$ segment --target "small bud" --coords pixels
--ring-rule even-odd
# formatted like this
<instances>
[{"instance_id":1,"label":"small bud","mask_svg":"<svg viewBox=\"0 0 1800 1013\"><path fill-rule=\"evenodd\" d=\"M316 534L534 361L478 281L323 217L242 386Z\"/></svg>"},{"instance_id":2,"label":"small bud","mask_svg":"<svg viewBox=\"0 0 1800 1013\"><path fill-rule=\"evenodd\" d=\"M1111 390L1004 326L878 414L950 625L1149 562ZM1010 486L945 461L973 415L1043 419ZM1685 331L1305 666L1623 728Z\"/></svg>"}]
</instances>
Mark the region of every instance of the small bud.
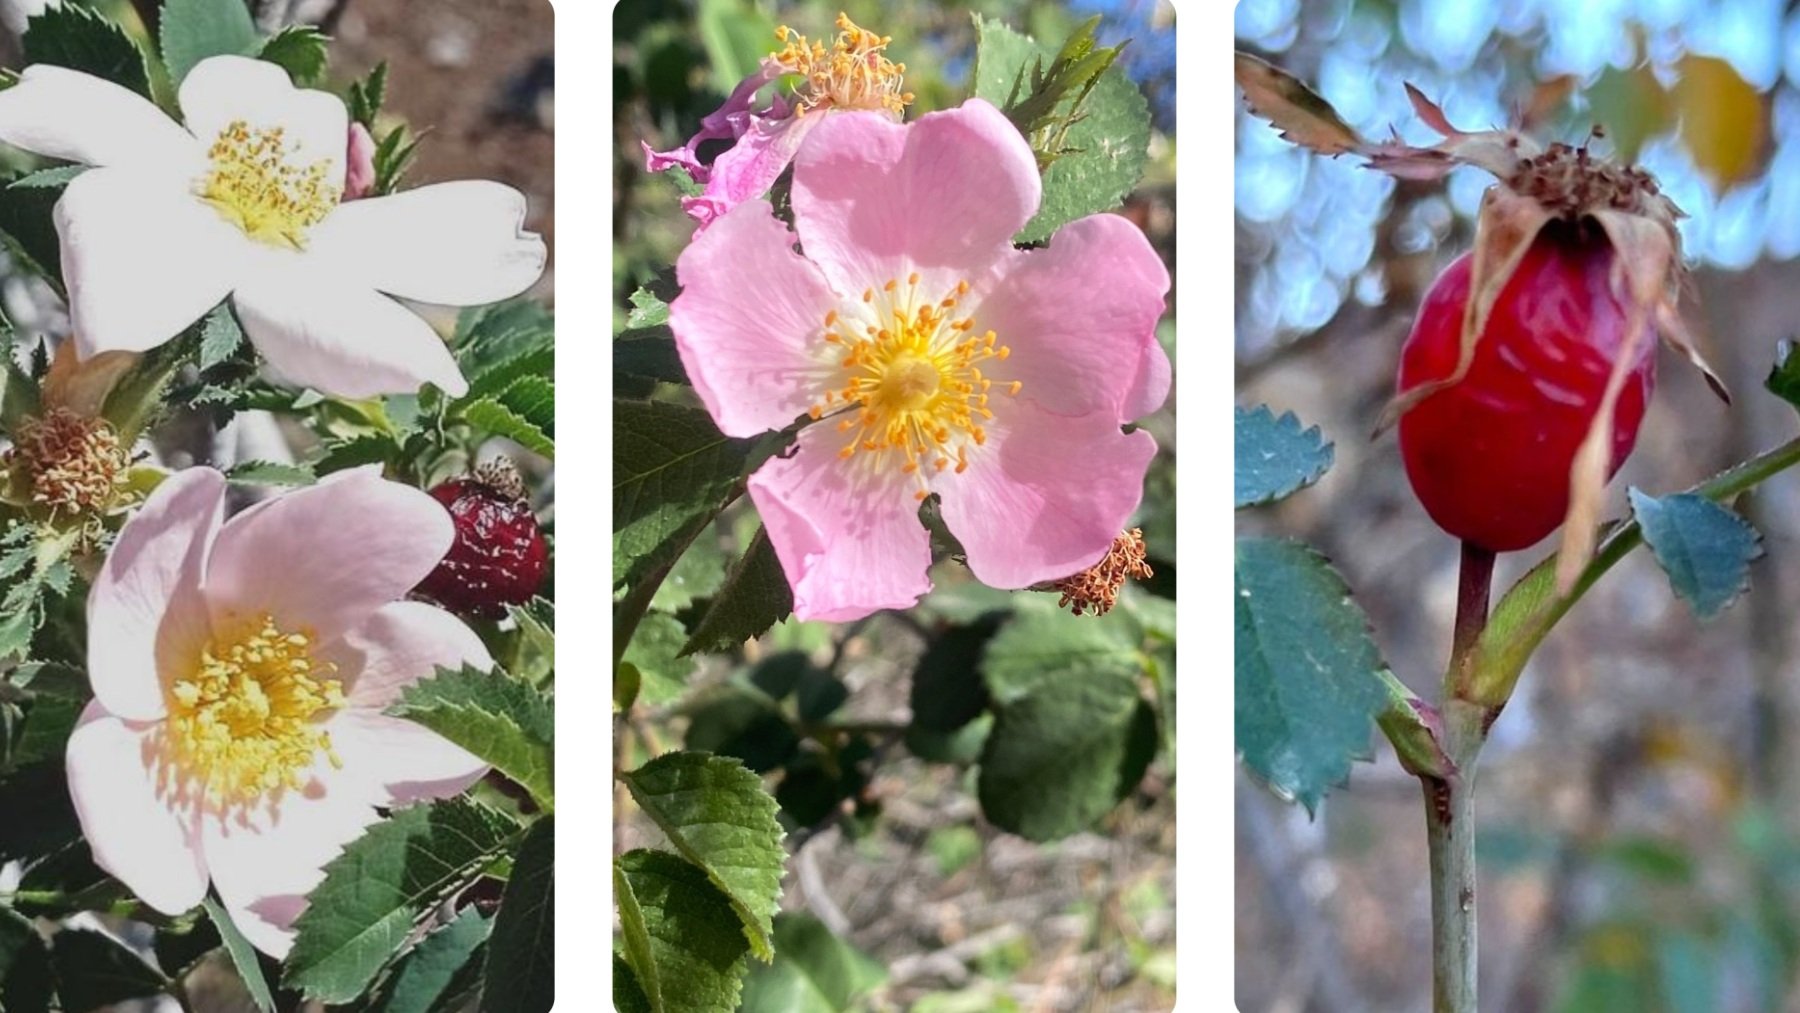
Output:
<instances>
[{"instance_id":1,"label":"small bud","mask_svg":"<svg viewBox=\"0 0 1800 1013\"><path fill-rule=\"evenodd\" d=\"M374 161L376 145L372 136L366 127L359 122L352 122L349 127L346 158L346 170L342 201L354 200L368 195L374 187L376 176Z\"/></svg>"},{"instance_id":2,"label":"small bud","mask_svg":"<svg viewBox=\"0 0 1800 1013\"><path fill-rule=\"evenodd\" d=\"M1140 528L1118 536L1106 556L1089 568L1074 575L1052 583L1045 589L1061 592L1059 607L1067 607L1075 616L1090 612L1095 615L1104 615L1115 605L1118 594L1128 579L1147 579L1154 573L1146 561L1146 548Z\"/></svg>"}]
</instances>

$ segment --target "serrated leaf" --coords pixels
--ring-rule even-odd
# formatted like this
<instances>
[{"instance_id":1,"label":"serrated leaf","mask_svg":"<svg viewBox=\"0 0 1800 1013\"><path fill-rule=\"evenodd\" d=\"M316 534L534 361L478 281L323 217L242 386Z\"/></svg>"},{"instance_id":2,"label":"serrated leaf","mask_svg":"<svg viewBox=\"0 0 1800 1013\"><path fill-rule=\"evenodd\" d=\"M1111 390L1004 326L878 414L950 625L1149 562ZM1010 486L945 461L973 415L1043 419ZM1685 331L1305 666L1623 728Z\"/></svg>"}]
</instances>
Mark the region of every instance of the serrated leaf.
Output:
<instances>
[{"instance_id":1,"label":"serrated leaf","mask_svg":"<svg viewBox=\"0 0 1800 1013\"><path fill-rule=\"evenodd\" d=\"M470 389L466 399L473 400L503 391L523 377L537 377L549 380L554 373L555 351L552 345L530 348L487 365L478 373L470 377Z\"/></svg>"},{"instance_id":2,"label":"serrated leaf","mask_svg":"<svg viewBox=\"0 0 1800 1013\"><path fill-rule=\"evenodd\" d=\"M433 1013L459 973L488 938L493 924L475 908L469 907L460 912L451 922L426 936L402 956L369 1013Z\"/></svg>"},{"instance_id":3,"label":"serrated leaf","mask_svg":"<svg viewBox=\"0 0 1800 1013\"><path fill-rule=\"evenodd\" d=\"M625 943L624 956L654 1013L733 1013L737 1006L750 947L727 897L700 868L669 852L641 849L626 853L615 860L615 890Z\"/></svg>"},{"instance_id":4,"label":"serrated leaf","mask_svg":"<svg viewBox=\"0 0 1800 1013\"><path fill-rule=\"evenodd\" d=\"M316 483L317 478L311 466L300 463L286 463L258 460L241 462L226 473L230 482L241 485L295 487L309 486Z\"/></svg>"},{"instance_id":5,"label":"serrated leaf","mask_svg":"<svg viewBox=\"0 0 1800 1013\"><path fill-rule=\"evenodd\" d=\"M1091 620L1057 612L1037 612L1016 616L987 643L981 669L993 701L995 720L981 756L977 790L985 816L998 826L1035 841L1049 841L1090 827L1141 781L1156 742L1154 716L1140 694L1139 678L1143 665L1136 625L1117 612Z\"/></svg>"},{"instance_id":6,"label":"serrated leaf","mask_svg":"<svg viewBox=\"0 0 1800 1013\"><path fill-rule=\"evenodd\" d=\"M501 673L487 673L468 667L460 669L439 669L436 675L403 688L400 700L389 707L386 713L421 724L488 763L526 789L546 810L554 807L554 714L550 701L530 685Z\"/></svg>"},{"instance_id":7,"label":"serrated leaf","mask_svg":"<svg viewBox=\"0 0 1800 1013\"><path fill-rule=\"evenodd\" d=\"M667 302L648 289L640 287L629 297L632 308L627 315L626 327L631 328L644 328L667 324L669 316L669 308Z\"/></svg>"},{"instance_id":8,"label":"serrated leaf","mask_svg":"<svg viewBox=\"0 0 1800 1013\"><path fill-rule=\"evenodd\" d=\"M60 261L60 244L53 220L53 208L61 196L61 190L44 187L25 187L14 189L9 187L0 191L0 236L4 239L8 251L27 269L47 279L60 291L63 284ZM23 175L14 175L10 181L19 180Z\"/></svg>"},{"instance_id":9,"label":"serrated leaf","mask_svg":"<svg viewBox=\"0 0 1800 1013\"><path fill-rule=\"evenodd\" d=\"M670 404L615 399L613 405L613 510L614 584L630 580L667 561L721 508L740 477L751 444L722 435L704 410Z\"/></svg>"},{"instance_id":10,"label":"serrated leaf","mask_svg":"<svg viewBox=\"0 0 1800 1013\"><path fill-rule=\"evenodd\" d=\"M792 590L764 529L759 528L744 555L734 563L720 590L708 603L680 652L682 656L731 649L762 635L772 626L792 613L793 603Z\"/></svg>"},{"instance_id":11,"label":"serrated leaf","mask_svg":"<svg viewBox=\"0 0 1800 1013\"><path fill-rule=\"evenodd\" d=\"M376 65L363 80L352 83L347 91L346 101L347 109L352 120L372 129L384 103L386 80L389 67L384 59Z\"/></svg>"},{"instance_id":12,"label":"serrated leaf","mask_svg":"<svg viewBox=\"0 0 1800 1013\"><path fill-rule=\"evenodd\" d=\"M452 344L465 377L478 377L497 364L521 355L552 349L554 344L554 317L543 305L526 298L517 298L486 306L465 310L459 317Z\"/></svg>"},{"instance_id":13,"label":"serrated leaf","mask_svg":"<svg viewBox=\"0 0 1800 1013\"><path fill-rule=\"evenodd\" d=\"M1675 592L1703 619L1714 618L1748 588L1750 562L1763 554L1760 534L1739 515L1703 496L1690 493L1679 493L1655 499L1633 488L1628 491L1633 511L1647 542Z\"/></svg>"},{"instance_id":14,"label":"serrated leaf","mask_svg":"<svg viewBox=\"0 0 1800 1013\"><path fill-rule=\"evenodd\" d=\"M263 45L244 0L167 0L161 11L160 45L171 83L178 86L193 67L207 58L219 55L256 56Z\"/></svg>"},{"instance_id":15,"label":"serrated leaf","mask_svg":"<svg viewBox=\"0 0 1800 1013\"><path fill-rule=\"evenodd\" d=\"M979 668L984 652L1006 617L1004 612L981 617L971 625L951 627L933 640L913 670L909 694L912 717L906 732L907 749L921 758L941 762L972 762L976 757L958 745L968 745L956 735L984 712L990 698ZM985 742L985 735L975 745Z\"/></svg>"},{"instance_id":16,"label":"serrated leaf","mask_svg":"<svg viewBox=\"0 0 1800 1013\"><path fill-rule=\"evenodd\" d=\"M205 910L253 1002L262 1013L273 1013L275 1002L269 986L264 977L256 951L235 924L229 914L213 896L207 895L201 902Z\"/></svg>"},{"instance_id":17,"label":"serrated leaf","mask_svg":"<svg viewBox=\"0 0 1800 1013\"><path fill-rule=\"evenodd\" d=\"M328 48L329 38L314 26L302 24L288 25L263 42L258 55L260 59L282 66L297 86L310 87L319 83L323 78L328 62Z\"/></svg>"},{"instance_id":18,"label":"serrated leaf","mask_svg":"<svg viewBox=\"0 0 1800 1013\"><path fill-rule=\"evenodd\" d=\"M245 337L234 314L227 304L222 303L210 312L202 323L198 369L205 371L229 359L244 342Z\"/></svg>"},{"instance_id":19,"label":"serrated leaf","mask_svg":"<svg viewBox=\"0 0 1800 1013\"><path fill-rule=\"evenodd\" d=\"M26 64L50 64L84 72L129 89L148 98L151 91L143 52L123 29L90 7L66 3L48 7L29 19L23 41Z\"/></svg>"},{"instance_id":20,"label":"serrated leaf","mask_svg":"<svg viewBox=\"0 0 1800 1013\"><path fill-rule=\"evenodd\" d=\"M480 1013L549 1013L554 999L554 817L546 817L533 824L518 852L496 917L492 938L487 949L485 983L480 1003Z\"/></svg>"},{"instance_id":21,"label":"serrated leaf","mask_svg":"<svg viewBox=\"0 0 1800 1013\"><path fill-rule=\"evenodd\" d=\"M1061 226L1080 217L1117 208L1138 183L1145 163L1151 128L1148 104L1139 88L1115 65L1094 78L1091 89L1071 96L1056 108L1063 115L1076 111L1073 104L1079 101L1078 114L1055 140L1057 151L1043 152L1054 159L1044 171L1041 208L1014 239L1019 243L1039 242L1051 236ZM1041 59L1046 65L1057 57L1057 49L1042 45L1002 23L975 16L978 41L974 94L1004 108L1014 93L1015 84Z\"/></svg>"},{"instance_id":22,"label":"serrated leaf","mask_svg":"<svg viewBox=\"0 0 1800 1013\"><path fill-rule=\"evenodd\" d=\"M641 672L641 701L652 705L669 702L683 693L697 663L682 656L680 651L687 634L679 620L667 613L650 611L641 620L622 659L633 664Z\"/></svg>"},{"instance_id":23,"label":"serrated leaf","mask_svg":"<svg viewBox=\"0 0 1800 1013\"><path fill-rule=\"evenodd\" d=\"M86 165L72 164L42 169L24 174L6 184L8 189L21 189L42 188L55 189L64 187L91 167Z\"/></svg>"},{"instance_id":24,"label":"serrated leaf","mask_svg":"<svg viewBox=\"0 0 1800 1013\"><path fill-rule=\"evenodd\" d=\"M1385 667L1368 633L1367 618L1351 599L1343 581L1315 551L1295 541L1243 537L1236 545L1235 662L1235 733L1238 755L1251 771L1281 797L1301 802L1311 813L1330 789L1346 780L1353 760L1367 760L1373 717L1386 699L1379 673Z\"/></svg>"},{"instance_id":25,"label":"serrated leaf","mask_svg":"<svg viewBox=\"0 0 1800 1013\"><path fill-rule=\"evenodd\" d=\"M296 922L297 936L286 963L284 985L326 1003L344 1003L360 997L378 972L412 932L419 917L507 852L518 833L518 826L503 813L465 798L399 809L389 819L375 824L326 866L324 880L310 893L308 906Z\"/></svg>"},{"instance_id":26,"label":"serrated leaf","mask_svg":"<svg viewBox=\"0 0 1800 1013\"><path fill-rule=\"evenodd\" d=\"M493 434L510 439L528 450L551 459L555 457L554 428L554 390L551 382L540 377L528 376L520 379L496 396L477 400L462 407L460 412L470 423Z\"/></svg>"},{"instance_id":27,"label":"serrated leaf","mask_svg":"<svg viewBox=\"0 0 1800 1013\"><path fill-rule=\"evenodd\" d=\"M77 928L63 928L52 937L50 945L51 962L57 982L57 991L64 1013L85 1013L118 1003L163 994L167 984L163 975L115 938L100 931Z\"/></svg>"},{"instance_id":28,"label":"serrated leaf","mask_svg":"<svg viewBox=\"0 0 1800 1013\"><path fill-rule=\"evenodd\" d=\"M686 859L705 871L709 879L727 895L754 953L765 962L773 957L772 917L778 906L786 856L774 799L763 790L760 779L737 760L703 753L679 752L662 755L621 777L634 799Z\"/></svg>"},{"instance_id":29,"label":"serrated leaf","mask_svg":"<svg viewBox=\"0 0 1800 1013\"><path fill-rule=\"evenodd\" d=\"M654 327L624 331L613 341L613 365L615 396L641 399L649 396L659 382L686 385L689 381L671 332L665 324Z\"/></svg>"},{"instance_id":30,"label":"serrated leaf","mask_svg":"<svg viewBox=\"0 0 1800 1013\"><path fill-rule=\"evenodd\" d=\"M819 920L807 914L784 912L775 919L776 960L768 967L752 967L744 986L742 1011L782 1011L786 1013L846 1013L857 999L881 985L887 978L886 968L837 936Z\"/></svg>"},{"instance_id":31,"label":"serrated leaf","mask_svg":"<svg viewBox=\"0 0 1800 1013\"><path fill-rule=\"evenodd\" d=\"M1236 504L1238 509L1273 502L1317 481L1333 464L1335 452L1333 444L1324 440L1317 426L1305 429L1293 413L1285 412L1278 419L1265 404L1252 409L1236 408L1234 461Z\"/></svg>"},{"instance_id":32,"label":"serrated leaf","mask_svg":"<svg viewBox=\"0 0 1800 1013\"><path fill-rule=\"evenodd\" d=\"M1250 54L1239 52L1235 56L1235 76L1253 113L1269 122L1280 131L1283 138L1321 154L1332 155L1361 150L1365 142L1324 99L1292 75Z\"/></svg>"}]
</instances>

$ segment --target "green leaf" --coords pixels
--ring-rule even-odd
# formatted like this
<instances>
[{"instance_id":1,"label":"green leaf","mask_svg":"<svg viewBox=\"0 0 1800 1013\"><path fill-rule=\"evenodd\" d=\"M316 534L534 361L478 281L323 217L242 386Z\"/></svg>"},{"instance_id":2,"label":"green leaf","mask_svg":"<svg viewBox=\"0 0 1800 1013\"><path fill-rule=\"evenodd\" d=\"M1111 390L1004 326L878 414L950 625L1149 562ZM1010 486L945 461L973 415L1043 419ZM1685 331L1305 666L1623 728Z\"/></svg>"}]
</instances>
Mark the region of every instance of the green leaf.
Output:
<instances>
[{"instance_id":1,"label":"green leaf","mask_svg":"<svg viewBox=\"0 0 1800 1013\"><path fill-rule=\"evenodd\" d=\"M1764 384L1768 390L1800 410L1800 356L1795 355L1795 341L1783 340L1778 344L1776 360Z\"/></svg>"},{"instance_id":2,"label":"green leaf","mask_svg":"<svg viewBox=\"0 0 1800 1013\"><path fill-rule=\"evenodd\" d=\"M209 895L202 899L202 904L241 979L257 1008L264 1013L271 1013L275 1008L274 999L263 973L256 951L235 924L229 914L213 896Z\"/></svg>"},{"instance_id":3,"label":"green leaf","mask_svg":"<svg viewBox=\"0 0 1800 1013\"><path fill-rule=\"evenodd\" d=\"M470 389L464 400L472 401L504 391L522 378L535 377L549 381L554 373L555 351L553 344L527 349L484 365L479 373L470 376Z\"/></svg>"},{"instance_id":4,"label":"green leaf","mask_svg":"<svg viewBox=\"0 0 1800 1013\"><path fill-rule=\"evenodd\" d=\"M245 341L245 337L229 305L223 302L209 313L202 323L198 369L205 371L231 358Z\"/></svg>"},{"instance_id":5,"label":"green leaf","mask_svg":"<svg viewBox=\"0 0 1800 1013\"><path fill-rule=\"evenodd\" d=\"M1143 663L1136 626L1118 612L1090 620L1058 612L1035 612L1017 616L989 641L981 666L997 714L979 763L978 793L985 816L998 826L1035 841L1049 841L1089 828L1139 783L1156 745L1155 719L1138 686Z\"/></svg>"},{"instance_id":6,"label":"green leaf","mask_svg":"<svg viewBox=\"0 0 1800 1013\"><path fill-rule=\"evenodd\" d=\"M85 72L129 89L148 98L151 94L144 53L122 28L87 6L66 3L48 8L29 19L23 40L26 64L50 64Z\"/></svg>"},{"instance_id":7,"label":"green leaf","mask_svg":"<svg viewBox=\"0 0 1800 1013\"><path fill-rule=\"evenodd\" d=\"M747 458L749 442L723 436L704 410L670 404L615 399L613 405L613 510L614 584L631 580L669 561L721 507L738 481Z\"/></svg>"},{"instance_id":8,"label":"green leaf","mask_svg":"<svg viewBox=\"0 0 1800 1013\"><path fill-rule=\"evenodd\" d=\"M987 646L1006 617L1004 613L991 613L969 625L950 628L933 640L912 673L909 696L912 718L906 733L907 749L921 758L943 762L971 762L975 757L950 749L955 743L954 734L975 720L986 708L990 697L980 672L980 663Z\"/></svg>"},{"instance_id":9,"label":"green leaf","mask_svg":"<svg viewBox=\"0 0 1800 1013\"><path fill-rule=\"evenodd\" d=\"M51 167L30 172L7 183L7 188L12 189L47 188L54 189L64 187L91 167L79 164L71 164Z\"/></svg>"},{"instance_id":10,"label":"green leaf","mask_svg":"<svg viewBox=\"0 0 1800 1013\"><path fill-rule=\"evenodd\" d=\"M297 86L312 87L321 82L327 67L329 37L311 25L297 24L285 27L264 42L259 53L260 59L282 66Z\"/></svg>"},{"instance_id":11,"label":"green leaf","mask_svg":"<svg viewBox=\"0 0 1800 1013\"><path fill-rule=\"evenodd\" d=\"M259 460L241 462L227 471L227 479L234 484L256 486L302 487L314 484L318 480L311 466L297 463L293 464Z\"/></svg>"},{"instance_id":12,"label":"green leaf","mask_svg":"<svg viewBox=\"0 0 1800 1013\"><path fill-rule=\"evenodd\" d=\"M624 938L624 956L654 1013L733 1013L737 1007L750 945L738 924L728 897L696 866L669 852L641 849L626 853L615 860L615 891Z\"/></svg>"},{"instance_id":13,"label":"green leaf","mask_svg":"<svg viewBox=\"0 0 1800 1013\"><path fill-rule=\"evenodd\" d=\"M696 669L696 662L681 656L680 652L686 633L679 620L669 613L650 611L641 620L622 659L634 665L639 671L641 679L640 695L643 702L653 705L669 702L681 696L686 690L687 681Z\"/></svg>"},{"instance_id":14,"label":"green leaf","mask_svg":"<svg viewBox=\"0 0 1800 1013\"><path fill-rule=\"evenodd\" d=\"M27 269L47 279L60 291L63 285L60 262L60 246L52 215L54 206L62 194L62 190L45 187L21 187L16 189L9 187L0 191L0 230L9 253ZM15 182L27 176L15 175L8 182ZM71 5L57 10L80 10Z\"/></svg>"},{"instance_id":15,"label":"green leaf","mask_svg":"<svg viewBox=\"0 0 1800 1013\"><path fill-rule=\"evenodd\" d=\"M760 779L737 760L703 753L677 752L661 756L620 777L642 809L668 837L671 844L727 895L754 953L765 962L773 957L772 917L778 906L786 854L774 799L763 790Z\"/></svg>"},{"instance_id":16,"label":"green leaf","mask_svg":"<svg viewBox=\"0 0 1800 1013\"><path fill-rule=\"evenodd\" d=\"M553 460L555 454L554 431L554 382L539 376L521 376L498 395L473 401L460 409L463 417L476 426L496 435L510 439L531 451Z\"/></svg>"},{"instance_id":17,"label":"green leaf","mask_svg":"<svg viewBox=\"0 0 1800 1013\"><path fill-rule=\"evenodd\" d=\"M667 324L669 317L668 303L647 288L640 287L630 295L630 302L633 308L628 313L626 324L627 328L645 328Z\"/></svg>"},{"instance_id":18,"label":"green leaf","mask_svg":"<svg viewBox=\"0 0 1800 1013\"><path fill-rule=\"evenodd\" d=\"M373 826L326 866L324 881L309 894L309 904L296 923L297 937L286 964L284 985L327 1003L345 1003L361 996L380 969L411 934L420 915L477 876L486 867L507 852L519 833L515 822L500 812L464 798L405 808Z\"/></svg>"},{"instance_id":19,"label":"green leaf","mask_svg":"<svg viewBox=\"0 0 1800 1013\"><path fill-rule=\"evenodd\" d=\"M376 65L363 80L352 83L347 90L346 105L351 119L372 130L384 103L388 65L384 59Z\"/></svg>"},{"instance_id":20,"label":"green leaf","mask_svg":"<svg viewBox=\"0 0 1800 1013\"><path fill-rule=\"evenodd\" d=\"M653 1007L630 965L622 954L614 952L613 957L613 1000L616 1013L653 1013Z\"/></svg>"},{"instance_id":21,"label":"green leaf","mask_svg":"<svg viewBox=\"0 0 1800 1013\"><path fill-rule=\"evenodd\" d=\"M1248 768L1282 798L1299 801L1312 813L1329 789L1347 779L1352 760L1367 760L1373 716L1385 702L1385 690L1378 673L1385 667L1368 633L1368 622L1341 579L1319 555L1301 543L1286 540L1243 538L1236 545L1235 694L1235 735L1238 754Z\"/></svg>"},{"instance_id":22,"label":"green leaf","mask_svg":"<svg viewBox=\"0 0 1800 1013\"><path fill-rule=\"evenodd\" d=\"M714 86L722 94L730 94L741 81L756 70L761 60L778 48L775 36L776 26L768 15L748 0L699 0L698 29L712 70Z\"/></svg>"},{"instance_id":23,"label":"green leaf","mask_svg":"<svg viewBox=\"0 0 1800 1013\"><path fill-rule=\"evenodd\" d=\"M658 383L688 385L688 379L670 330L666 325L623 331L613 343L614 396L641 399L649 397Z\"/></svg>"},{"instance_id":24,"label":"green leaf","mask_svg":"<svg viewBox=\"0 0 1800 1013\"><path fill-rule=\"evenodd\" d=\"M0 1009L10 1013L49 1013L54 989L54 980L48 949L31 920L4 906L0 906Z\"/></svg>"},{"instance_id":25,"label":"green leaf","mask_svg":"<svg viewBox=\"0 0 1800 1013\"><path fill-rule=\"evenodd\" d=\"M546 816L532 825L517 855L501 903L486 956L485 983L480 1005L480 1013L549 1013L554 999L554 818Z\"/></svg>"},{"instance_id":26,"label":"green leaf","mask_svg":"<svg viewBox=\"0 0 1800 1013\"><path fill-rule=\"evenodd\" d=\"M1656 499L1634 488L1628 490L1634 514L1656 559L1669 578L1673 590L1703 619L1714 618L1749 586L1749 563L1763 554L1760 534L1741 516L1703 496L1684 492Z\"/></svg>"},{"instance_id":27,"label":"green leaf","mask_svg":"<svg viewBox=\"0 0 1800 1013\"><path fill-rule=\"evenodd\" d=\"M58 984L57 991L64 1013L85 1013L125 1001L162 994L168 985L164 975L111 935L94 930L64 927L52 937L50 947L51 961Z\"/></svg>"},{"instance_id":28,"label":"green leaf","mask_svg":"<svg viewBox=\"0 0 1800 1013\"><path fill-rule=\"evenodd\" d=\"M778 1010L784 1013L844 1013L852 1008L855 1000L881 985L888 977L883 966L832 933L821 921L809 915L785 912L776 917L774 931L777 957L769 967L753 967L745 983L741 1009L747 1013Z\"/></svg>"},{"instance_id":29,"label":"green leaf","mask_svg":"<svg viewBox=\"0 0 1800 1013\"><path fill-rule=\"evenodd\" d=\"M475 953L488 938L493 923L472 906L464 909L448 924L432 932L401 957L369 1013L429 1013L442 1008L439 1001L445 998L457 976L470 962Z\"/></svg>"},{"instance_id":30,"label":"green leaf","mask_svg":"<svg viewBox=\"0 0 1800 1013\"><path fill-rule=\"evenodd\" d=\"M161 11L161 47L172 85L178 86L193 67L209 57L220 55L256 56L263 45L244 0L167 0Z\"/></svg>"},{"instance_id":31,"label":"green leaf","mask_svg":"<svg viewBox=\"0 0 1800 1013\"><path fill-rule=\"evenodd\" d=\"M476 395L476 385L483 384L483 394L504 389L505 384L485 380L488 372L525 356L554 354L554 317L543 305L526 298L517 298L487 306L465 310L459 317L452 345L460 366L471 383L471 397ZM547 374L547 369L534 371Z\"/></svg>"},{"instance_id":32,"label":"green leaf","mask_svg":"<svg viewBox=\"0 0 1800 1013\"><path fill-rule=\"evenodd\" d=\"M772 626L792 613L792 589L764 529L759 528L745 554L734 563L721 589L706 605L680 652L682 656L731 649L762 635Z\"/></svg>"},{"instance_id":33,"label":"green leaf","mask_svg":"<svg viewBox=\"0 0 1800 1013\"><path fill-rule=\"evenodd\" d=\"M1265 404L1249 410L1240 407L1235 410L1235 438L1234 459L1236 508L1241 508L1273 502L1317 481L1333 465L1335 445L1324 441L1317 426L1303 430L1297 417L1289 411L1276 418Z\"/></svg>"},{"instance_id":34,"label":"green leaf","mask_svg":"<svg viewBox=\"0 0 1800 1013\"><path fill-rule=\"evenodd\" d=\"M797 734L774 700L757 689L734 681L699 694L697 700L683 707L690 719L683 741L688 750L722 754L740 759L752 770L761 774L789 763L798 753L800 743Z\"/></svg>"},{"instance_id":35,"label":"green leaf","mask_svg":"<svg viewBox=\"0 0 1800 1013\"><path fill-rule=\"evenodd\" d=\"M387 713L423 725L486 762L525 788L546 810L554 807L554 712L549 699L524 682L501 673L488 673L466 666L460 670L440 668L434 677L423 679L402 690L401 699L387 709Z\"/></svg>"},{"instance_id":36,"label":"green leaf","mask_svg":"<svg viewBox=\"0 0 1800 1013\"><path fill-rule=\"evenodd\" d=\"M1051 159L1043 174L1043 198L1039 211L1014 239L1022 243L1043 241L1068 221L1118 207L1141 178L1150 136L1149 105L1139 89L1118 67L1110 67L1059 98L1045 128L1030 138L1041 160ZM1010 111L1029 87L1035 67L1052 65L1060 51L1042 45L999 22L974 15L978 40L973 94ZM1110 58L1096 51L1086 55L1109 64Z\"/></svg>"}]
</instances>

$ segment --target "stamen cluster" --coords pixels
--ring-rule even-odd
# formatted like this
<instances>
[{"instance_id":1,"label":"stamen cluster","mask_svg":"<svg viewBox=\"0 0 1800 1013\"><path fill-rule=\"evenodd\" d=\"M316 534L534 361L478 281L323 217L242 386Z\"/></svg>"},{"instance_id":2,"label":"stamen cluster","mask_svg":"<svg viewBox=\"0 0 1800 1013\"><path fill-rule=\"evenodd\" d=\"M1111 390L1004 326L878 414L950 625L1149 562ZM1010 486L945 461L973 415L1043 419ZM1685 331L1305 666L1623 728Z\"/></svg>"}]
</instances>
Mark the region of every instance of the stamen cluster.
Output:
<instances>
[{"instance_id":1,"label":"stamen cluster","mask_svg":"<svg viewBox=\"0 0 1800 1013\"><path fill-rule=\"evenodd\" d=\"M92 515L108 510L124 485L129 458L116 432L106 420L57 407L38 417L24 417L16 428L13 447L5 456L6 465L27 486L32 502L47 507L53 514Z\"/></svg>"},{"instance_id":2,"label":"stamen cluster","mask_svg":"<svg viewBox=\"0 0 1800 1013\"><path fill-rule=\"evenodd\" d=\"M1105 557L1088 569L1052 584L1050 589L1062 593L1058 605L1069 609L1075 616L1090 612L1095 615L1104 615L1114 607L1119 593L1128 579L1146 579L1154 575L1146 560L1147 551L1140 529L1133 528L1130 532L1119 534Z\"/></svg>"},{"instance_id":3,"label":"stamen cluster","mask_svg":"<svg viewBox=\"0 0 1800 1013\"><path fill-rule=\"evenodd\" d=\"M771 57L788 72L805 78L796 95L796 116L817 108L884 109L898 118L915 97L902 89L905 64L891 62L882 52L893 39L860 28L841 12L835 24L841 31L830 50L782 25L775 34L786 46Z\"/></svg>"},{"instance_id":4,"label":"stamen cluster","mask_svg":"<svg viewBox=\"0 0 1800 1013\"><path fill-rule=\"evenodd\" d=\"M304 166L293 163L291 147L281 127L253 129L240 119L225 127L207 151L213 168L198 184L197 194L253 239L295 249L303 249L307 229L323 220L339 202L341 190L326 179L331 163L325 158Z\"/></svg>"}]
</instances>

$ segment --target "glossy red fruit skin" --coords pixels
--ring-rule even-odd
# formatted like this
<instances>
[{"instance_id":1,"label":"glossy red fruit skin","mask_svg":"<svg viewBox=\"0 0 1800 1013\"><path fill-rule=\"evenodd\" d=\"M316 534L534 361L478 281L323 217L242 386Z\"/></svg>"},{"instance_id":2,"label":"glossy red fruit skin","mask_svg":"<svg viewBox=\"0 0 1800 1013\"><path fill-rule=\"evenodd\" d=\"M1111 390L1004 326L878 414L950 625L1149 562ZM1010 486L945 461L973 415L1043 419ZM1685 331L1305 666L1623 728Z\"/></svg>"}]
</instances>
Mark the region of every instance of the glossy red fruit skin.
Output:
<instances>
[{"instance_id":1,"label":"glossy red fruit skin","mask_svg":"<svg viewBox=\"0 0 1800 1013\"><path fill-rule=\"evenodd\" d=\"M1401 417L1399 441L1408 478L1429 515L1445 532L1495 552L1525 549L1558 527L1568 509L1570 467L1601 401L1610 371L1626 337L1628 310L1609 285L1615 253L1597 229L1552 224L1539 235L1496 302L1466 378L1426 398ZM1399 390L1453 374L1458 359L1464 308L1469 297L1472 257L1465 254L1445 269L1429 290L1401 355ZM1654 386L1655 336L1646 335L1615 408L1609 479L1629 455Z\"/></svg>"},{"instance_id":2,"label":"glossy red fruit skin","mask_svg":"<svg viewBox=\"0 0 1800 1013\"><path fill-rule=\"evenodd\" d=\"M417 593L462 616L496 620L504 615L506 606L526 603L537 593L547 569L549 551L528 503L477 479L451 479L428 492L448 509L457 531L452 547L434 571L417 587Z\"/></svg>"}]
</instances>

